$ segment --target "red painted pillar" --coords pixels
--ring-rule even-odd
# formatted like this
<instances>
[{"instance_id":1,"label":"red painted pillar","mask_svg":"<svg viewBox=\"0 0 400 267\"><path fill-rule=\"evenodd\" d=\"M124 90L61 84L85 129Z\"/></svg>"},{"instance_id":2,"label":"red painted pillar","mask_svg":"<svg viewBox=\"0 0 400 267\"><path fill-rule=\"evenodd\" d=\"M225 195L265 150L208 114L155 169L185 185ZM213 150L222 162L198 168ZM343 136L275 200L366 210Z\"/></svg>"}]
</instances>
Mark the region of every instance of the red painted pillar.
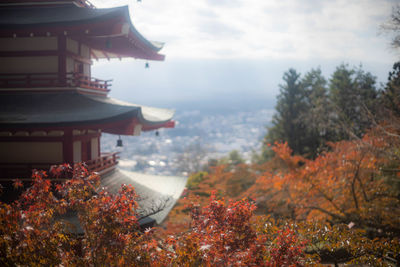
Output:
<instances>
[{"instance_id":1,"label":"red painted pillar","mask_svg":"<svg viewBox=\"0 0 400 267\"><path fill-rule=\"evenodd\" d=\"M59 82L61 86L66 86L67 79L66 78L67 73L66 72L66 36L64 35L59 35L58 38L58 72Z\"/></svg>"},{"instance_id":2,"label":"red painted pillar","mask_svg":"<svg viewBox=\"0 0 400 267\"><path fill-rule=\"evenodd\" d=\"M72 129L68 129L64 131L63 146L63 157L64 163L68 163L73 165L74 161L73 160L73 136Z\"/></svg>"},{"instance_id":3,"label":"red painted pillar","mask_svg":"<svg viewBox=\"0 0 400 267\"><path fill-rule=\"evenodd\" d=\"M97 140L98 142L98 157L102 156L101 155L101 141L100 143L101 137L101 132L99 132Z\"/></svg>"}]
</instances>

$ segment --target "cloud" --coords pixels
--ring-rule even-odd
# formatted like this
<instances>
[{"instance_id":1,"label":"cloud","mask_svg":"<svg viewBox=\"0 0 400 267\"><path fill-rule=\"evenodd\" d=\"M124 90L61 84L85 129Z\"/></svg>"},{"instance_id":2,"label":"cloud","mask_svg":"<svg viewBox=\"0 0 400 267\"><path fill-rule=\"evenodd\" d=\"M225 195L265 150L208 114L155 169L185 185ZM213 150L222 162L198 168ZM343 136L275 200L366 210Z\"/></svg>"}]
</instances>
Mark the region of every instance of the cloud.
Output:
<instances>
[{"instance_id":1,"label":"cloud","mask_svg":"<svg viewBox=\"0 0 400 267\"><path fill-rule=\"evenodd\" d=\"M379 26L390 14L393 1L387 0L378 1L374 0L332 0L328 1L312 0L270 0L266 1L252 0L199 0L193 1L171 0L144 0L140 3L125 0L92 0L96 4L102 6L120 5L129 3L133 21L139 30L148 38L167 42L163 52L172 58L192 58L203 59L231 58L268 59L330 59L384 61L392 60L393 56L386 49L388 40L377 36Z\"/></svg>"}]
</instances>

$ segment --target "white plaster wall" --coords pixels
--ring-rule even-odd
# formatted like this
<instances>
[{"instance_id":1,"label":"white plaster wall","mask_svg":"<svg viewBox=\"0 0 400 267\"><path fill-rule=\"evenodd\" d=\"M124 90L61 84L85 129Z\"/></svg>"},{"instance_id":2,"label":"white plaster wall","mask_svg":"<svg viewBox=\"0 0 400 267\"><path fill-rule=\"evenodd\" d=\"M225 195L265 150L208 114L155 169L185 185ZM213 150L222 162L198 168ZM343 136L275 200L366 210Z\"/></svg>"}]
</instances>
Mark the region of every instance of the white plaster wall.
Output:
<instances>
[{"instance_id":1,"label":"white plaster wall","mask_svg":"<svg viewBox=\"0 0 400 267\"><path fill-rule=\"evenodd\" d=\"M17 38L2 38L0 45L0 51L28 51L49 50L57 50L58 45L57 44L57 37L19 37Z\"/></svg>"},{"instance_id":2,"label":"white plaster wall","mask_svg":"<svg viewBox=\"0 0 400 267\"><path fill-rule=\"evenodd\" d=\"M63 159L62 142L0 142L0 162L5 163L62 163Z\"/></svg>"},{"instance_id":3,"label":"white plaster wall","mask_svg":"<svg viewBox=\"0 0 400 267\"><path fill-rule=\"evenodd\" d=\"M74 61L71 57L67 57L66 60L66 72L68 73L70 72L74 72Z\"/></svg>"},{"instance_id":4,"label":"white plaster wall","mask_svg":"<svg viewBox=\"0 0 400 267\"><path fill-rule=\"evenodd\" d=\"M98 144L98 138L92 138L91 141L91 159L95 159L99 157Z\"/></svg>"},{"instance_id":5,"label":"white plaster wall","mask_svg":"<svg viewBox=\"0 0 400 267\"><path fill-rule=\"evenodd\" d=\"M83 65L84 75L89 77L91 76L90 71L90 66L89 64L85 64Z\"/></svg>"},{"instance_id":6,"label":"white plaster wall","mask_svg":"<svg viewBox=\"0 0 400 267\"><path fill-rule=\"evenodd\" d=\"M58 56L42 56L40 57L0 57L0 73L39 73L54 72L52 73L58 72Z\"/></svg>"},{"instance_id":7,"label":"white plaster wall","mask_svg":"<svg viewBox=\"0 0 400 267\"><path fill-rule=\"evenodd\" d=\"M66 41L66 45L67 51L69 51L75 54L79 54L79 46L78 42L69 38L67 38Z\"/></svg>"},{"instance_id":8,"label":"white plaster wall","mask_svg":"<svg viewBox=\"0 0 400 267\"><path fill-rule=\"evenodd\" d=\"M90 59L90 51L89 47L83 44L81 46L81 56L85 58Z\"/></svg>"},{"instance_id":9,"label":"white plaster wall","mask_svg":"<svg viewBox=\"0 0 400 267\"><path fill-rule=\"evenodd\" d=\"M73 144L73 159L74 163L77 163L82 161L81 155L82 153L82 142L80 141L74 141Z\"/></svg>"}]
</instances>

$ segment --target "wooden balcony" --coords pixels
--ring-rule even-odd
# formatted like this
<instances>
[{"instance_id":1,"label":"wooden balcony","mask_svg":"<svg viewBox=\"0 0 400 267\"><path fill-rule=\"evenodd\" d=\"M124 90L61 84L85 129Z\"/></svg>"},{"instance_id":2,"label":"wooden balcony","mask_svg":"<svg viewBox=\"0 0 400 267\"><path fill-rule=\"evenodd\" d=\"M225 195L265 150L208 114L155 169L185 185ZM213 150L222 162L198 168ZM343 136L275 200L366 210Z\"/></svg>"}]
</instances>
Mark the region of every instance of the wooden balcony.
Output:
<instances>
[{"instance_id":1,"label":"wooden balcony","mask_svg":"<svg viewBox=\"0 0 400 267\"><path fill-rule=\"evenodd\" d=\"M89 171L94 172L98 172L99 174L103 174L115 168L115 167L118 163L119 155L118 157L119 152L113 152L109 153L102 153L100 157L96 159L90 160L86 162L85 162Z\"/></svg>"},{"instance_id":2,"label":"wooden balcony","mask_svg":"<svg viewBox=\"0 0 400 267\"><path fill-rule=\"evenodd\" d=\"M65 77L61 76L57 73L40 73L8 74L0 74L0 89L27 88L64 88L69 88L74 87L95 90L107 94L110 90L112 80L103 80L92 77L87 76L77 73L67 73Z\"/></svg>"},{"instance_id":3,"label":"wooden balcony","mask_svg":"<svg viewBox=\"0 0 400 267\"><path fill-rule=\"evenodd\" d=\"M31 181L32 168L33 169L49 170L52 165L55 165L55 163L0 163L0 182L7 181L12 181L17 178L23 181ZM118 157L119 152L113 152L109 153L102 153L100 157L86 162L87 168L90 172L96 172L101 175L110 171L114 169L118 163L119 155Z\"/></svg>"}]
</instances>

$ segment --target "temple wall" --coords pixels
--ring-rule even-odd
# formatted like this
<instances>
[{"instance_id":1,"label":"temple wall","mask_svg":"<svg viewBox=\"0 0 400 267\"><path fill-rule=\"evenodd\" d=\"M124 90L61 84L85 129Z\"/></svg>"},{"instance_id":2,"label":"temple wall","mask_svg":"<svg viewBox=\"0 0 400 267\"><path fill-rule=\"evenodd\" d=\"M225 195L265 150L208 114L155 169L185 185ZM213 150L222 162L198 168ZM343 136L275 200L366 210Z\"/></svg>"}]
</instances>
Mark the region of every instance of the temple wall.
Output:
<instances>
[{"instance_id":1,"label":"temple wall","mask_svg":"<svg viewBox=\"0 0 400 267\"><path fill-rule=\"evenodd\" d=\"M90 59L90 51L89 47L83 44L81 44L81 56L87 59Z\"/></svg>"},{"instance_id":2,"label":"temple wall","mask_svg":"<svg viewBox=\"0 0 400 267\"><path fill-rule=\"evenodd\" d=\"M77 163L82 161L82 143L81 141L74 141L73 144L73 159L74 163Z\"/></svg>"},{"instance_id":3,"label":"temple wall","mask_svg":"<svg viewBox=\"0 0 400 267\"><path fill-rule=\"evenodd\" d=\"M58 47L57 42L57 37L21 37L17 38L2 38L0 44L0 51L29 51L50 50L57 50Z\"/></svg>"},{"instance_id":4,"label":"temple wall","mask_svg":"<svg viewBox=\"0 0 400 267\"><path fill-rule=\"evenodd\" d=\"M88 64L84 64L83 66L84 74L85 76L89 76L89 77L91 76L90 71L91 73L90 69L90 65Z\"/></svg>"},{"instance_id":5,"label":"temple wall","mask_svg":"<svg viewBox=\"0 0 400 267\"><path fill-rule=\"evenodd\" d=\"M45 73L49 72L54 73L58 71L58 60L57 56L42 56L40 57L0 57L0 73Z\"/></svg>"},{"instance_id":6,"label":"temple wall","mask_svg":"<svg viewBox=\"0 0 400 267\"><path fill-rule=\"evenodd\" d=\"M99 157L99 153L98 148L99 148L98 144L99 140L98 138L92 138L91 141L91 159L95 159Z\"/></svg>"},{"instance_id":7,"label":"temple wall","mask_svg":"<svg viewBox=\"0 0 400 267\"><path fill-rule=\"evenodd\" d=\"M71 52L78 55L79 53L79 43L76 41L69 38L67 38L66 41L66 45L67 51Z\"/></svg>"},{"instance_id":8,"label":"temple wall","mask_svg":"<svg viewBox=\"0 0 400 267\"><path fill-rule=\"evenodd\" d=\"M62 142L0 142L0 162L3 163L62 163L63 159Z\"/></svg>"},{"instance_id":9,"label":"temple wall","mask_svg":"<svg viewBox=\"0 0 400 267\"><path fill-rule=\"evenodd\" d=\"M67 73L74 72L74 59L73 59L69 57L67 57L66 60L66 71Z\"/></svg>"}]
</instances>

